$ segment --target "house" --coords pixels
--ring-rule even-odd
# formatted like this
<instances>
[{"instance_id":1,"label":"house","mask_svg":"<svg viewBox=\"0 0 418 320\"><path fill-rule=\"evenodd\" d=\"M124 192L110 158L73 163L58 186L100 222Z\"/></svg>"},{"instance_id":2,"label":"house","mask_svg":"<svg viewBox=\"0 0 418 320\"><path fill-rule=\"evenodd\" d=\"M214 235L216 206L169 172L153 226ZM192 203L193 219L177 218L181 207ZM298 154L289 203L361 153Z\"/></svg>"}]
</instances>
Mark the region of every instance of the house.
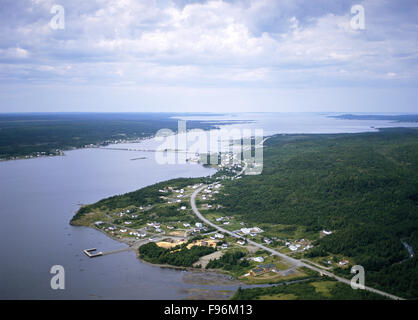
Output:
<instances>
[{"instance_id":1,"label":"house","mask_svg":"<svg viewBox=\"0 0 418 320\"><path fill-rule=\"evenodd\" d=\"M289 248L291 251L297 251L298 248L296 246L292 245L290 245Z\"/></svg>"},{"instance_id":2,"label":"house","mask_svg":"<svg viewBox=\"0 0 418 320\"><path fill-rule=\"evenodd\" d=\"M230 246L229 245L225 243L224 244L223 243L221 247L222 249L226 249Z\"/></svg>"},{"instance_id":3,"label":"house","mask_svg":"<svg viewBox=\"0 0 418 320\"><path fill-rule=\"evenodd\" d=\"M263 241L267 244L271 244L272 242L272 240L268 238L264 238L264 240Z\"/></svg>"},{"instance_id":4,"label":"house","mask_svg":"<svg viewBox=\"0 0 418 320\"><path fill-rule=\"evenodd\" d=\"M222 234L216 233L215 236L216 238L223 239L224 237L224 235Z\"/></svg>"},{"instance_id":5,"label":"house","mask_svg":"<svg viewBox=\"0 0 418 320\"><path fill-rule=\"evenodd\" d=\"M183 226L186 227L190 227L190 224L188 223L183 223Z\"/></svg>"},{"instance_id":6,"label":"house","mask_svg":"<svg viewBox=\"0 0 418 320\"><path fill-rule=\"evenodd\" d=\"M243 234L255 234L263 232L263 230L257 227L252 227L254 228L242 228L240 229Z\"/></svg>"},{"instance_id":7,"label":"house","mask_svg":"<svg viewBox=\"0 0 418 320\"><path fill-rule=\"evenodd\" d=\"M195 226L198 228L202 228L203 226L203 224L199 222L195 223Z\"/></svg>"},{"instance_id":8,"label":"house","mask_svg":"<svg viewBox=\"0 0 418 320\"><path fill-rule=\"evenodd\" d=\"M186 210L186 206L181 206L180 210L181 209L182 210Z\"/></svg>"},{"instance_id":9,"label":"house","mask_svg":"<svg viewBox=\"0 0 418 320\"><path fill-rule=\"evenodd\" d=\"M323 234L328 235L332 234L332 231L322 230Z\"/></svg>"},{"instance_id":10,"label":"house","mask_svg":"<svg viewBox=\"0 0 418 320\"><path fill-rule=\"evenodd\" d=\"M256 257L252 258L253 261L262 263L263 261L264 263L264 258L260 256L258 257Z\"/></svg>"},{"instance_id":11,"label":"house","mask_svg":"<svg viewBox=\"0 0 418 320\"><path fill-rule=\"evenodd\" d=\"M350 262L347 260L343 260L339 262L340 267L341 266L344 266L348 264Z\"/></svg>"},{"instance_id":12,"label":"house","mask_svg":"<svg viewBox=\"0 0 418 320\"><path fill-rule=\"evenodd\" d=\"M251 230L250 228L241 228L240 231L244 234L250 234Z\"/></svg>"},{"instance_id":13,"label":"house","mask_svg":"<svg viewBox=\"0 0 418 320\"><path fill-rule=\"evenodd\" d=\"M95 224L97 226L99 226L103 224L103 221L96 221Z\"/></svg>"},{"instance_id":14,"label":"house","mask_svg":"<svg viewBox=\"0 0 418 320\"><path fill-rule=\"evenodd\" d=\"M228 221L223 222L224 225L229 225L231 223Z\"/></svg>"},{"instance_id":15,"label":"house","mask_svg":"<svg viewBox=\"0 0 418 320\"><path fill-rule=\"evenodd\" d=\"M239 240L238 239L237 244L241 245L245 245L245 241L243 240Z\"/></svg>"}]
</instances>

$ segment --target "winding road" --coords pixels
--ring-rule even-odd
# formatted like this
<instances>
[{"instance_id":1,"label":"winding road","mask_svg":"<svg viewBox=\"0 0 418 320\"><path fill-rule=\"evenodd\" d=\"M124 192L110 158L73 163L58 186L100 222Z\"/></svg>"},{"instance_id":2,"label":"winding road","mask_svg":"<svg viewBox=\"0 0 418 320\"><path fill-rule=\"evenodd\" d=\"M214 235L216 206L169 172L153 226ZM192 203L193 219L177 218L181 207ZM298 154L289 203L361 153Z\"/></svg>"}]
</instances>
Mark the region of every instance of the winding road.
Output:
<instances>
[{"instance_id":1,"label":"winding road","mask_svg":"<svg viewBox=\"0 0 418 320\"><path fill-rule=\"evenodd\" d=\"M195 190L191 196L190 201L191 207L194 213L201 221L210 226L216 229L220 232L227 234L235 238L239 239L243 239L252 245L259 248L267 251L274 255L278 256L292 264L297 267L305 267L319 273L335 279L341 282L346 284L351 285L351 281L347 279L338 276L330 272L306 263L300 260L292 258L271 248L267 247L262 244L256 242L245 238L231 231L225 229L220 226L213 223L204 217L199 211L196 205L196 197L201 191L210 185L205 185ZM398 300L404 300L404 299L394 295L385 292L380 290L365 286L364 289L365 290L384 296L391 299ZM241 175L246 169L247 165L245 164L244 169L237 175Z\"/></svg>"}]
</instances>

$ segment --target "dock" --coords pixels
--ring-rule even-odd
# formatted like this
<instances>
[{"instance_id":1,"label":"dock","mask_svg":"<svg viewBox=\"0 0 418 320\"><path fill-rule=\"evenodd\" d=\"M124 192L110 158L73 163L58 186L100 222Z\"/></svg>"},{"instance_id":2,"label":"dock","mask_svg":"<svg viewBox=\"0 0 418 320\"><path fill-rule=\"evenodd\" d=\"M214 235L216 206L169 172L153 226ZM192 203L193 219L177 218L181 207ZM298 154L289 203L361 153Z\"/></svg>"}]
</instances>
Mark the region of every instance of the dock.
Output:
<instances>
[{"instance_id":1,"label":"dock","mask_svg":"<svg viewBox=\"0 0 418 320\"><path fill-rule=\"evenodd\" d=\"M90 258L99 257L97 256L102 256L103 254L103 252L99 251L101 252L93 253L98 249L94 248L89 248L91 249L86 249L82 251Z\"/></svg>"},{"instance_id":2,"label":"dock","mask_svg":"<svg viewBox=\"0 0 418 320\"><path fill-rule=\"evenodd\" d=\"M83 250L84 253L90 258L92 258L102 256L124 252L134 250L136 249L132 247L127 247L129 248L124 248L111 251L105 252L100 251L96 253L93 253L98 250L96 248L92 248Z\"/></svg>"}]
</instances>

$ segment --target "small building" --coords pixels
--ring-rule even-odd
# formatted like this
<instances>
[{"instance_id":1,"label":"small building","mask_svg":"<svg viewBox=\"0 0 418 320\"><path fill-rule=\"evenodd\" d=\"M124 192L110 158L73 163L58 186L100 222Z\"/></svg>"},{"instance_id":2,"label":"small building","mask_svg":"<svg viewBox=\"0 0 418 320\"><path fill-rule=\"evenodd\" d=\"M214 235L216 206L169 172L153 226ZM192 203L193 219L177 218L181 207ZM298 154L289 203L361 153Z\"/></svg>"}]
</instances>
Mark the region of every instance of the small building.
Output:
<instances>
[{"instance_id":1,"label":"small building","mask_svg":"<svg viewBox=\"0 0 418 320\"><path fill-rule=\"evenodd\" d=\"M347 260L343 260L339 262L340 267L341 266L344 266L348 264L350 262Z\"/></svg>"},{"instance_id":2,"label":"small building","mask_svg":"<svg viewBox=\"0 0 418 320\"><path fill-rule=\"evenodd\" d=\"M272 242L272 240L268 238L264 238L264 240L263 241L267 244L271 244Z\"/></svg>"}]
</instances>

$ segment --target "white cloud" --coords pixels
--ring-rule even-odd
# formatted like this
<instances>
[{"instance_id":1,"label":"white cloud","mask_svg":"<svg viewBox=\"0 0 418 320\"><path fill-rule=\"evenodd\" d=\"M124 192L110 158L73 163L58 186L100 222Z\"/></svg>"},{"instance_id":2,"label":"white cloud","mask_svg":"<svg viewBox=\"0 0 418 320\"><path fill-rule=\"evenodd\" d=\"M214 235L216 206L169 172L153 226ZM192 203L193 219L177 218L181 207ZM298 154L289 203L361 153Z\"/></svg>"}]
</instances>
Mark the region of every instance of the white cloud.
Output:
<instances>
[{"instance_id":1,"label":"white cloud","mask_svg":"<svg viewBox=\"0 0 418 320\"><path fill-rule=\"evenodd\" d=\"M345 12L297 15L304 10L304 1L290 1L258 0L229 2L218 0L177 6L174 2L118 0L77 1L66 3L66 29L61 31L49 28L50 15L49 10L54 1L43 1L31 0L26 9L27 18L14 28L3 28L0 32L10 45L0 51L2 58L26 59L28 64L12 66L18 73L38 75L31 78L46 81L49 73L63 81L81 81L119 83L121 78L130 83L161 82L166 85L177 85L181 82L196 86L210 84L241 85L246 82L261 86L284 85L317 85L328 82L333 84L346 81L417 78L417 64L409 62L418 59L418 44L416 40L417 25L410 21L396 21L396 29L406 36L399 37L392 24L386 23L375 23L382 20L380 7L389 3L369 0L361 2L366 8L367 28L364 32L350 28L350 5ZM42 69L46 62L51 69ZM73 65L71 69L64 68L69 64ZM36 72L44 72L41 76Z\"/></svg>"}]
</instances>

